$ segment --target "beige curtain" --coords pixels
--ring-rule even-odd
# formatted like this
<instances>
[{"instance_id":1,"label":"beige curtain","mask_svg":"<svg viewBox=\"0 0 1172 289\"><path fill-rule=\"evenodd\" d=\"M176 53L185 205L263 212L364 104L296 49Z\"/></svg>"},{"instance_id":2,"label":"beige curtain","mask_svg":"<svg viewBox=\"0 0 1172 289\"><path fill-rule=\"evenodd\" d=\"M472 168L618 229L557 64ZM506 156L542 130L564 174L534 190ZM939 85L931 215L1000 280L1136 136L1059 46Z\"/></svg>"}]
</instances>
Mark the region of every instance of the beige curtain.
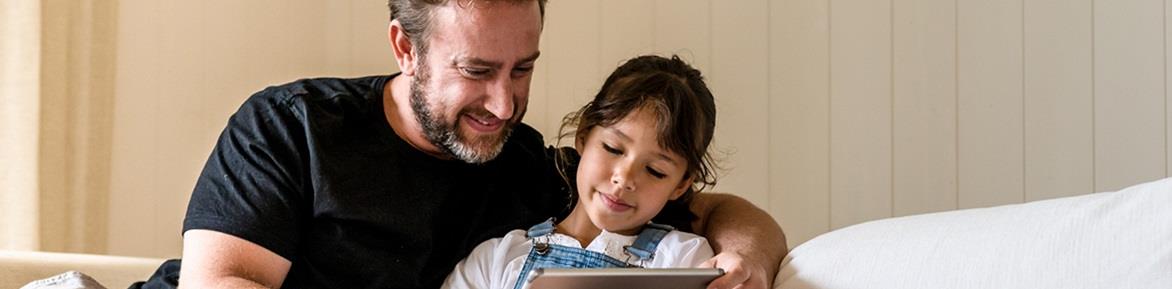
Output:
<instances>
[{"instance_id":1,"label":"beige curtain","mask_svg":"<svg viewBox=\"0 0 1172 289\"><path fill-rule=\"evenodd\" d=\"M109 163L114 71L114 48L116 1L32 0L2 0L0 4L0 95L0 228L0 249L101 253L105 252L109 182Z\"/></svg>"},{"instance_id":2,"label":"beige curtain","mask_svg":"<svg viewBox=\"0 0 1172 289\"><path fill-rule=\"evenodd\" d=\"M40 2L35 0L0 0L0 249L36 249L39 237L36 233L38 209L36 200L37 184L37 126L39 115L39 82Z\"/></svg>"}]
</instances>

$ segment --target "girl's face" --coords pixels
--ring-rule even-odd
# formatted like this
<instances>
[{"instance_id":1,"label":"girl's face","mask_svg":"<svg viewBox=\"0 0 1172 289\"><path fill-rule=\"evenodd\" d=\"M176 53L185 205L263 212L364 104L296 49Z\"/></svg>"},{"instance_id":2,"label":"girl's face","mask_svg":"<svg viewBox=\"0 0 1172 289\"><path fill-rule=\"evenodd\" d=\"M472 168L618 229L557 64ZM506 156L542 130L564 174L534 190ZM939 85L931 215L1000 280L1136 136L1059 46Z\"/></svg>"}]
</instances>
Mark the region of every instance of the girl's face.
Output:
<instances>
[{"instance_id":1,"label":"girl's face","mask_svg":"<svg viewBox=\"0 0 1172 289\"><path fill-rule=\"evenodd\" d=\"M608 231L630 235L636 233L660 211L668 200L673 200L681 196L692 182L683 178L688 165L682 156L659 147L657 138L655 114L647 109L638 109L610 127L599 126L591 128L585 139L579 139L576 143L576 148L582 154L577 173L578 205L584 209L595 226Z\"/></svg>"}]
</instances>

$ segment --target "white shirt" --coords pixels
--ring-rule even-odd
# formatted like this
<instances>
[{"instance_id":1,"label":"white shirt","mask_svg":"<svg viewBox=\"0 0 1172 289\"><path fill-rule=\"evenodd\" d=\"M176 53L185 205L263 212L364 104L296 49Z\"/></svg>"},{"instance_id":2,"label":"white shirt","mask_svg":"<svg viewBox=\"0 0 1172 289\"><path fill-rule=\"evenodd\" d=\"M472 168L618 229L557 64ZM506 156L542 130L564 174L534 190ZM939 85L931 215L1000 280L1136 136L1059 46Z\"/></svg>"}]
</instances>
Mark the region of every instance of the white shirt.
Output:
<instances>
[{"instance_id":1,"label":"white shirt","mask_svg":"<svg viewBox=\"0 0 1172 289\"><path fill-rule=\"evenodd\" d=\"M478 245L469 256L460 262L449 275L441 288L469 288L510 289L514 286L533 244L526 236L526 230L513 230L503 237L491 239ZM657 246L654 257L651 261L641 264L648 268L669 268L696 267L715 255L706 239L698 235L676 231L670 231ZM605 254L618 260L626 260L627 257L623 250L623 246L632 244L637 237L603 231L584 249ZM580 242L568 235L554 233L549 238L549 243L582 249ZM633 265L640 265L634 260L630 260Z\"/></svg>"}]
</instances>

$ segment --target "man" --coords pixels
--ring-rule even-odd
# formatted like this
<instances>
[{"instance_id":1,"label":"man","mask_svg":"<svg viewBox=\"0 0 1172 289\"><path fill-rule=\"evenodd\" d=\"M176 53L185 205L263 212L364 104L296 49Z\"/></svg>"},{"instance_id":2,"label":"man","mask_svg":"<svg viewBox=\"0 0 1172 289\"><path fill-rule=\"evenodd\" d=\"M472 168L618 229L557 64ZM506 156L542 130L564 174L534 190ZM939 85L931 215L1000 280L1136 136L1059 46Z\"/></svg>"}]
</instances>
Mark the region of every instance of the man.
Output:
<instances>
[{"instance_id":1,"label":"man","mask_svg":"<svg viewBox=\"0 0 1172 289\"><path fill-rule=\"evenodd\" d=\"M558 176L539 133L520 122L524 114L543 21L544 0L483 1L391 0L392 19L387 32L401 74L353 79L311 79L269 88L251 97L230 120L197 183L185 220L183 260L179 285L184 288L437 288L459 260L481 241L566 213L569 190ZM707 264L725 269L729 273L712 283L711 288L767 288L785 251L784 235L770 217L744 200L726 195L706 194L696 198L692 209L700 218L693 224L696 232L709 237L718 255Z\"/></svg>"}]
</instances>

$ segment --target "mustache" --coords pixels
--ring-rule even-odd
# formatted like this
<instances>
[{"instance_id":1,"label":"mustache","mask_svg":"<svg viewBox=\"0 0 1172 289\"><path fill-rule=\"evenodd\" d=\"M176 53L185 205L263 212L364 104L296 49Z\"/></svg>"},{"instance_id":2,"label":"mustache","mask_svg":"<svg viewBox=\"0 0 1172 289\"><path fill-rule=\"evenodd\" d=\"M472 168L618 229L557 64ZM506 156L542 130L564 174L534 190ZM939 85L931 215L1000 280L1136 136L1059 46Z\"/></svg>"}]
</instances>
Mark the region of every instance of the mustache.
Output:
<instances>
[{"instance_id":1,"label":"mustache","mask_svg":"<svg viewBox=\"0 0 1172 289\"><path fill-rule=\"evenodd\" d=\"M477 107L475 108L466 108L460 111L458 115L467 115L479 119L500 119L496 115L481 107ZM524 112L517 109L515 103L514 105L513 111L521 113L515 113L512 117L508 119L504 119L507 124L514 124L519 123L523 116Z\"/></svg>"}]
</instances>

